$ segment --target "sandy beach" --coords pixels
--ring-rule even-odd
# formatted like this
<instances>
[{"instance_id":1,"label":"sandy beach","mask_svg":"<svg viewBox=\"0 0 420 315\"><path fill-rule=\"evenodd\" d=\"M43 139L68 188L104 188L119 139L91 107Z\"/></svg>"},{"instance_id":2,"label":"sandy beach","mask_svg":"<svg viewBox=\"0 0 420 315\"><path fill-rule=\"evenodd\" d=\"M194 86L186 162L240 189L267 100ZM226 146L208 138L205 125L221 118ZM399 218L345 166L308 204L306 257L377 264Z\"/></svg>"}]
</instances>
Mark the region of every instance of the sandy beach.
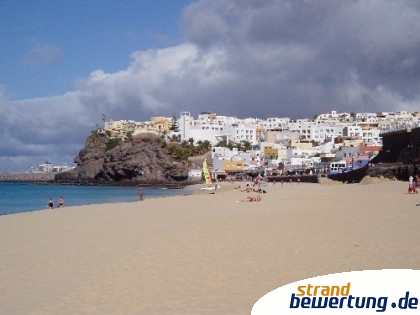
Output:
<instances>
[{"instance_id":1,"label":"sandy beach","mask_svg":"<svg viewBox=\"0 0 420 315\"><path fill-rule=\"evenodd\" d=\"M195 187L192 195L155 199L149 199L139 202L73 207L4 216L0 217L0 314L250 314L254 303L265 294L283 285L310 277L353 270L400 268L420 269L420 207L415 205L420 202L420 194L407 194L408 182L387 181L373 184L279 184L263 187L262 202L238 202L249 194L233 188L238 184L223 183L214 195Z\"/></svg>"}]
</instances>

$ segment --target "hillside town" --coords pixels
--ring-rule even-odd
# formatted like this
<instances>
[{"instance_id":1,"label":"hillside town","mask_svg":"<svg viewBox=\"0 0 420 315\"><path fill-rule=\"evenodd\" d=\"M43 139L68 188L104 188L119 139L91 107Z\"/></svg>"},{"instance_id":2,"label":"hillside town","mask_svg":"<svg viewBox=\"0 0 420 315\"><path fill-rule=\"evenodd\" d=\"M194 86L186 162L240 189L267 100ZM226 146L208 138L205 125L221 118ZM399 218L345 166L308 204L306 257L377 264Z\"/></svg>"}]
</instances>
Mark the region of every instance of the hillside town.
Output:
<instances>
[{"instance_id":1,"label":"hillside town","mask_svg":"<svg viewBox=\"0 0 420 315\"><path fill-rule=\"evenodd\" d=\"M158 135L168 141L197 143L208 141L211 145L211 164L213 174L231 174L250 171L263 167L265 171L298 172L307 169L326 168L332 161L339 161L346 167L361 161L368 161L378 154L382 147L382 134L393 131L420 127L420 112L410 113L406 111L371 113L339 113L334 110L328 113L322 113L311 118L297 119L274 117L264 119L256 118L240 118L220 115L210 112L200 113L196 119L188 112L181 112L179 117L151 117L150 121L137 122L130 120L110 120L103 116L104 129L98 131L106 133L111 137L123 138L144 133L150 133Z\"/></svg>"}]
</instances>

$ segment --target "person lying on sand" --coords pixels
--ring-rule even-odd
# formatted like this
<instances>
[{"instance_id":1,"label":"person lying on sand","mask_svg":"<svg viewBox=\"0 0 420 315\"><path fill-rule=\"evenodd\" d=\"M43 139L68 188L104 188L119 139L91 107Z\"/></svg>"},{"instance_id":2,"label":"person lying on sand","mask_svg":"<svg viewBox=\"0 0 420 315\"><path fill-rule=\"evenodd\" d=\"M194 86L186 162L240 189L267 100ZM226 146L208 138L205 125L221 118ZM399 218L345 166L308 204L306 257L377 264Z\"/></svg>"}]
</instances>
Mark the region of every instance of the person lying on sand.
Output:
<instances>
[{"instance_id":1,"label":"person lying on sand","mask_svg":"<svg viewBox=\"0 0 420 315\"><path fill-rule=\"evenodd\" d=\"M262 200L263 199L259 196L248 196L243 200L239 200L242 202L261 202Z\"/></svg>"},{"instance_id":2,"label":"person lying on sand","mask_svg":"<svg viewBox=\"0 0 420 315\"><path fill-rule=\"evenodd\" d=\"M248 188L241 190L241 192L246 192L248 193L253 192L262 193L266 193L266 190L264 190L260 188L261 189L255 189L250 187L246 187Z\"/></svg>"}]
</instances>

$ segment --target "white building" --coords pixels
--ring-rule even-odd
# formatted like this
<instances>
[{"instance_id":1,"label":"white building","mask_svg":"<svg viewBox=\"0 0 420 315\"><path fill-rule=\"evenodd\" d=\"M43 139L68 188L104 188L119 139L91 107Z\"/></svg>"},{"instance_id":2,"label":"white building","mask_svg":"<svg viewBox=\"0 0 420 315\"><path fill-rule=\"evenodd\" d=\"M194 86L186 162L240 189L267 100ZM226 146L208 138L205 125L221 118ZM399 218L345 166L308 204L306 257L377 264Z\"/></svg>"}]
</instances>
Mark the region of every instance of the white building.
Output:
<instances>
[{"instance_id":1,"label":"white building","mask_svg":"<svg viewBox=\"0 0 420 315\"><path fill-rule=\"evenodd\" d=\"M238 156L238 150L239 149L235 148L230 149L226 147L212 147L212 150L211 155L212 159L231 159L234 157Z\"/></svg>"},{"instance_id":2,"label":"white building","mask_svg":"<svg viewBox=\"0 0 420 315\"><path fill-rule=\"evenodd\" d=\"M377 114L375 113L356 113L356 120L360 123L373 124L377 124L379 120Z\"/></svg>"},{"instance_id":3,"label":"white building","mask_svg":"<svg viewBox=\"0 0 420 315\"><path fill-rule=\"evenodd\" d=\"M370 146L375 146L382 145L382 138L378 135L380 135L380 129L374 128L371 129L363 130L362 134L362 138L365 143Z\"/></svg>"},{"instance_id":4,"label":"white building","mask_svg":"<svg viewBox=\"0 0 420 315\"><path fill-rule=\"evenodd\" d=\"M350 126L345 126L343 129L343 136L348 137L362 137L363 133L363 131L361 127L360 126L348 125Z\"/></svg>"},{"instance_id":5,"label":"white building","mask_svg":"<svg viewBox=\"0 0 420 315\"><path fill-rule=\"evenodd\" d=\"M266 130L279 130L277 129L283 130L289 128L290 118L284 118L272 117L270 118L265 119L267 120L262 120L258 123L262 126L265 127Z\"/></svg>"},{"instance_id":6,"label":"white building","mask_svg":"<svg viewBox=\"0 0 420 315\"><path fill-rule=\"evenodd\" d=\"M330 139L343 135L343 129L342 125L335 122L326 122L314 121L306 119L307 120L297 120L290 124L290 130L294 131L298 131L300 135L300 139L305 140L312 140L319 143L322 143Z\"/></svg>"},{"instance_id":7,"label":"white building","mask_svg":"<svg viewBox=\"0 0 420 315\"><path fill-rule=\"evenodd\" d=\"M242 141L247 141L254 145L258 144L257 133L257 126L252 119L239 120L233 117L219 116L213 113L201 113L196 121L189 112L182 112L179 121L181 141L187 140L193 138L195 142L207 140L211 142L212 145L216 145L219 141L224 140L239 143Z\"/></svg>"}]
</instances>

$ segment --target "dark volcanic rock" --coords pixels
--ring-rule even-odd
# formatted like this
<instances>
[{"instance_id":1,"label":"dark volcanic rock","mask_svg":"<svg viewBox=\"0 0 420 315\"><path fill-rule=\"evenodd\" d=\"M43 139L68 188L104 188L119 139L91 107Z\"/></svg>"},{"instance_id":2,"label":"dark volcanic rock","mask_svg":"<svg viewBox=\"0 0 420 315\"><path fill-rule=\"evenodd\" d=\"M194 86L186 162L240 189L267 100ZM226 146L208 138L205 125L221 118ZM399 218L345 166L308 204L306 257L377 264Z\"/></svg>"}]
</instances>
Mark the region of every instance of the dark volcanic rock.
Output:
<instances>
[{"instance_id":1,"label":"dark volcanic rock","mask_svg":"<svg viewBox=\"0 0 420 315\"><path fill-rule=\"evenodd\" d=\"M420 165L407 164L399 163L383 163L375 165L374 163L368 170L367 173L370 177L381 177L392 179L396 179L404 181L407 181L410 175L413 176L420 173Z\"/></svg>"},{"instance_id":2,"label":"dark volcanic rock","mask_svg":"<svg viewBox=\"0 0 420 315\"><path fill-rule=\"evenodd\" d=\"M372 166L368 168L367 175L373 177L378 177L382 176L386 178L402 180L407 181L410 175L413 176L420 173L420 128L416 128L412 129L407 129L386 133L381 135L383 138L383 146L380 152L376 157L372 159Z\"/></svg>"},{"instance_id":3,"label":"dark volcanic rock","mask_svg":"<svg viewBox=\"0 0 420 315\"><path fill-rule=\"evenodd\" d=\"M157 136L148 134L135 137L128 141L122 141L112 149L106 150L109 139L106 135L100 134L93 134L87 140L85 146L74 160L77 166L74 170L56 175L55 180L59 182L95 182L110 183L133 184L170 184L176 182L188 180L188 167L175 161L168 151L157 142Z\"/></svg>"}]
</instances>

